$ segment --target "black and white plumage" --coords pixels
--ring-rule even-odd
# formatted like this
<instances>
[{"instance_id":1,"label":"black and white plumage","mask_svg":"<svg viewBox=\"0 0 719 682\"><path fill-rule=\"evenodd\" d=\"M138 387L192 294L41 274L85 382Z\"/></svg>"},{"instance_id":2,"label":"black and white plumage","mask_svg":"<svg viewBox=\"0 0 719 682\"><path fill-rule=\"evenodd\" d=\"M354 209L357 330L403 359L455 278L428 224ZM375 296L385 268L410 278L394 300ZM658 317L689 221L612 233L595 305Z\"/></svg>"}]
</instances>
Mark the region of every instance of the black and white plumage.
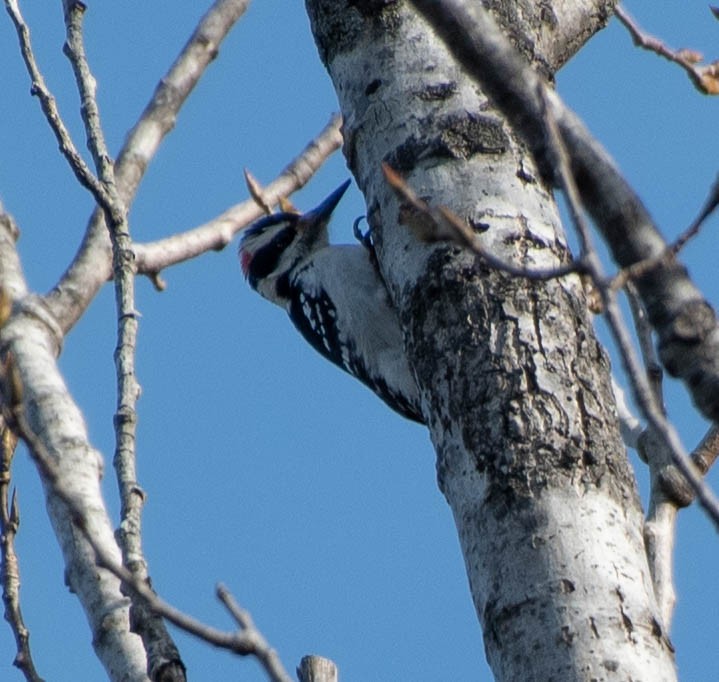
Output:
<instances>
[{"instance_id":1,"label":"black and white plumage","mask_svg":"<svg viewBox=\"0 0 719 682\"><path fill-rule=\"evenodd\" d=\"M239 253L242 269L251 286L266 299L285 309L298 331L323 356L364 383L392 408L407 418L423 423L418 390L405 353L399 320L365 241L363 245L329 245L328 223L332 212L349 185L348 180L314 209L304 214L282 212L265 217L248 228L241 241Z\"/></svg>"}]
</instances>

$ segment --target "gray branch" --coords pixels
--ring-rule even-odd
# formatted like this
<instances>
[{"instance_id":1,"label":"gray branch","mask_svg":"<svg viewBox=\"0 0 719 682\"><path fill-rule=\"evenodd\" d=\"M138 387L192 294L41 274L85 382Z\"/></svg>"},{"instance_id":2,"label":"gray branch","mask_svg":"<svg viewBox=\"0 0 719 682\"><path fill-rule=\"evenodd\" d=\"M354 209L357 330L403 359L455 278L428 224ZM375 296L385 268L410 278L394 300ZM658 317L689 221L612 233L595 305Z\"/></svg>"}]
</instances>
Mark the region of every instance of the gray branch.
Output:
<instances>
[{"instance_id":1,"label":"gray branch","mask_svg":"<svg viewBox=\"0 0 719 682\"><path fill-rule=\"evenodd\" d=\"M118 324L115 358L117 382L117 407L114 420L116 440L114 461L121 501L121 518L119 538L124 564L141 580L150 582L142 545L141 518L144 495L137 481L136 464L136 403L139 393L135 367L135 353L138 323L135 307L134 283L135 279L134 258L126 208L116 186L114 168L105 140L95 90L95 81L86 57L82 24L86 5L75 0L63 0L67 37L65 52L72 65L81 98L81 109L88 142L106 198L102 206L112 245L113 274ZM142 637L147 656L147 668L152 680L185 680L185 669L176 646L160 617L145 607L144 601L133 599L130 614L131 629Z\"/></svg>"},{"instance_id":2,"label":"gray branch","mask_svg":"<svg viewBox=\"0 0 719 682\"><path fill-rule=\"evenodd\" d=\"M301 682L338 682L338 672L337 667L334 662L326 658L314 655L303 657L297 670L298 677Z\"/></svg>"}]
</instances>

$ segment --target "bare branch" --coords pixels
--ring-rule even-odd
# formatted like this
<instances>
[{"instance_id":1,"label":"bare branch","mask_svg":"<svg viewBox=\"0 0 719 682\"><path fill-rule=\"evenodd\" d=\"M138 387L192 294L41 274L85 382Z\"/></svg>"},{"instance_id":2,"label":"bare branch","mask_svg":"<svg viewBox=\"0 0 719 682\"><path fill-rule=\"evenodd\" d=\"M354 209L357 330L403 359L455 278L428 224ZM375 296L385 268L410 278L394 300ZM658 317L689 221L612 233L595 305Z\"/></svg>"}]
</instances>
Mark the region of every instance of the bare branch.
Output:
<instances>
[{"instance_id":1,"label":"bare branch","mask_svg":"<svg viewBox=\"0 0 719 682\"><path fill-rule=\"evenodd\" d=\"M142 547L141 514L145 496L137 481L136 460L136 404L140 389L136 377L135 356L138 322L135 306L134 280L134 256L125 206L116 186L114 169L104 137L95 94L95 81L86 58L82 24L86 5L76 0L63 0L67 30L65 52L73 67L81 98L81 109L88 141L108 202L103 208L113 250L113 269L118 326L117 346L114 354L117 380L117 407L114 420L116 437L115 466L121 501L121 519L119 537L125 566L141 581L150 581ZM148 670L152 678L185 680L185 668L178 651L162 621L140 601L133 599L130 616L132 630L141 636L148 656Z\"/></svg>"},{"instance_id":2,"label":"bare branch","mask_svg":"<svg viewBox=\"0 0 719 682\"><path fill-rule=\"evenodd\" d=\"M18 231L9 215L3 212L0 216L0 288L12 298L12 313L0 329L0 353L8 367L3 382L3 401L7 406L21 409L36 437L56 465L55 471L66 489L84 503L82 521L92 532L93 543L103 547L108 555L120 557L100 490L101 456L90 444L84 421L58 370L56 356L58 351L56 323L39 298L28 293L15 246L15 239ZM119 579L108 572L97 568L94 553L82 535L78 534L64 504L55 492L51 481L46 480L43 467L37 466L43 481L47 507L65 562L67 583L76 594L87 616L96 652L111 679L141 680L145 678L146 656L138 637L130 633L128 627L128 600L121 595Z\"/></svg>"},{"instance_id":3,"label":"bare branch","mask_svg":"<svg viewBox=\"0 0 719 682\"><path fill-rule=\"evenodd\" d=\"M208 66L217 55L220 44L247 8L250 0L216 0L197 26L189 40L168 72L161 80L138 122L128 136L115 165L116 185L125 204L129 208L142 177L165 136L174 126L176 115ZM94 211L80 248L73 262L54 289L46 296L47 304L66 332L75 324L100 288L111 276L111 246L101 211Z\"/></svg>"},{"instance_id":4,"label":"bare branch","mask_svg":"<svg viewBox=\"0 0 719 682\"><path fill-rule=\"evenodd\" d=\"M715 180L711 188L708 196L696 219L692 223L674 242L670 248L676 254L682 249L689 240L696 236L705 220L712 214L719 204L719 175Z\"/></svg>"},{"instance_id":5,"label":"bare branch","mask_svg":"<svg viewBox=\"0 0 719 682\"><path fill-rule=\"evenodd\" d=\"M272 680L278 682L284 682L290 679L282 664L276 651L270 646L261 633L256 627L249 612L239 606L230 592L223 584L219 584L216 589L217 598L224 604L239 626L244 638L254 643L254 655L258 658Z\"/></svg>"},{"instance_id":6,"label":"bare branch","mask_svg":"<svg viewBox=\"0 0 719 682\"><path fill-rule=\"evenodd\" d=\"M702 56L695 51L686 49L672 50L659 39L642 31L633 18L625 11L621 5L617 5L614 10L617 17L630 33L635 44L662 57L677 64L684 69L697 89L704 94L714 95L719 94L719 61L704 65L698 65L702 60Z\"/></svg>"},{"instance_id":7,"label":"bare branch","mask_svg":"<svg viewBox=\"0 0 719 682\"><path fill-rule=\"evenodd\" d=\"M648 463L650 474L650 494L643 534L655 595L666 631L670 630L676 598L673 561L677 512L681 505L677 491L662 483L664 475L668 468L674 468L671 450L651 425L639 437L637 451L642 459ZM653 344L652 333L644 307L632 282L628 280L625 290L630 306L647 380L656 405L662 415L666 417L663 392L663 373ZM685 481L684 488L692 489Z\"/></svg>"},{"instance_id":8,"label":"bare branch","mask_svg":"<svg viewBox=\"0 0 719 682\"><path fill-rule=\"evenodd\" d=\"M650 502L643 530L644 543L655 595L665 632L669 634L676 598L676 594L674 586L674 550L676 534L676 520L678 507L667 499L661 499L654 496Z\"/></svg>"},{"instance_id":9,"label":"bare branch","mask_svg":"<svg viewBox=\"0 0 719 682\"><path fill-rule=\"evenodd\" d=\"M663 391L663 371L657 355L652 336L652 331L643 305L633 282L629 281L624 289L628 300L638 338L641 355L643 359L648 379L658 406L665 414ZM614 281L609 286L613 287Z\"/></svg>"},{"instance_id":10,"label":"bare branch","mask_svg":"<svg viewBox=\"0 0 719 682\"><path fill-rule=\"evenodd\" d=\"M719 454L719 428L712 425L702 440L692 453L691 457L694 464L698 471L704 476L716 461Z\"/></svg>"},{"instance_id":11,"label":"bare branch","mask_svg":"<svg viewBox=\"0 0 719 682\"><path fill-rule=\"evenodd\" d=\"M672 460L694 489L700 502L714 523L719 529L719 503L709 488L695 470L682 446L678 436L663 414L653 397L652 390L642 370L641 365L632 346L629 334L621 319L621 314L612 291L605 286L603 290L607 293L607 317L614 336L618 344L625 368L635 390L635 396L639 405L648 421L671 450Z\"/></svg>"},{"instance_id":12,"label":"bare branch","mask_svg":"<svg viewBox=\"0 0 719 682\"><path fill-rule=\"evenodd\" d=\"M704 221L710 216L719 204L719 177L714 183L706 200L696 219L673 242L666 247L663 253L655 257L642 260L624 268L616 275L611 285L616 290L623 288L627 282L639 278L648 273L654 268L669 260L671 256L675 255L693 238L698 234Z\"/></svg>"},{"instance_id":13,"label":"bare branch","mask_svg":"<svg viewBox=\"0 0 719 682\"><path fill-rule=\"evenodd\" d=\"M272 206L267 201L264 195L264 190L259 182L248 169L244 169L244 174L247 187L251 197L266 214L270 215L272 212Z\"/></svg>"},{"instance_id":14,"label":"bare branch","mask_svg":"<svg viewBox=\"0 0 719 682\"><path fill-rule=\"evenodd\" d=\"M162 269L191 258L210 250L218 250L224 248L240 230L262 215L264 210L253 198L232 207L216 218L202 225L154 242L135 245L136 263L139 273L155 276ZM282 172L275 180L262 189L262 201L270 206L305 185L332 152L341 147L342 139L340 132L341 118L334 114L328 124Z\"/></svg>"},{"instance_id":15,"label":"bare branch","mask_svg":"<svg viewBox=\"0 0 719 682\"><path fill-rule=\"evenodd\" d=\"M2 554L0 564L0 580L2 584L5 620L9 623L15 637L17 653L13 664L21 670L27 682L43 682L34 665L29 644L30 633L24 622L20 605L20 580L19 561L14 548L14 541L20 521L16 492L9 496L11 463L17 442L17 439L5 421L4 417L0 416L0 546Z\"/></svg>"},{"instance_id":16,"label":"bare branch","mask_svg":"<svg viewBox=\"0 0 719 682\"><path fill-rule=\"evenodd\" d=\"M657 602L665 629L669 632L676 599L673 562L677 512L680 505L675 494L661 483L663 472L672 465L673 458L671 449L650 424L639 438L637 451L642 459L648 463L650 474L650 495L643 532L646 552ZM648 384L658 410L666 417L663 393L663 373L654 348L651 330L644 307L633 284L630 280L625 288L632 315Z\"/></svg>"},{"instance_id":17,"label":"bare branch","mask_svg":"<svg viewBox=\"0 0 719 682\"><path fill-rule=\"evenodd\" d=\"M15 26L18 36L22 55L32 82L31 89L31 94L37 96L47 120L58 142L60 150L68 162L78 181L92 193L99 205L105 201L105 191L101 184L86 164L77 150L65 125L59 113L55 98L50 92L38 67L32 48L29 29L22 16L17 0L5 0L5 6Z\"/></svg>"},{"instance_id":18,"label":"bare branch","mask_svg":"<svg viewBox=\"0 0 719 682\"><path fill-rule=\"evenodd\" d=\"M716 461L719 456L719 427L712 425L691 454L690 459L699 475L705 475ZM669 465L660 474L660 484L662 488L675 502L680 507L688 506L695 499L695 492L675 466Z\"/></svg>"}]
</instances>

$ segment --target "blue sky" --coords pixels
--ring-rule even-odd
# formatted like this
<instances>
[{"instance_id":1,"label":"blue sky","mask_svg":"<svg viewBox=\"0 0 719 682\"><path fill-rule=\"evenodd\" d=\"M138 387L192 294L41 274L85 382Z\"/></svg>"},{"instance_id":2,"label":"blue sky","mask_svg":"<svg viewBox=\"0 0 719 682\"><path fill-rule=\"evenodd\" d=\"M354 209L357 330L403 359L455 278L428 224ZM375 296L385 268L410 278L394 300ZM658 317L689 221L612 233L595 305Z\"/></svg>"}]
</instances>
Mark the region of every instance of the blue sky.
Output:
<instances>
[{"instance_id":1,"label":"blue sky","mask_svg":"<svg viewBox=\"0 0 719 682\"><path fill-rule=\"evenodd\" d=\"M146 550L155 586L172 603L219 627L232 625L213 595L215 582L224 581L253 617L291 670L307 652L334 658L344 680L490 680L450 512L435 484L434 454L425 430L389 412L369 391L321 359L293 330L283 313L251 292L241 277L233 246L164 272L169 288L159 295L146 280L138 283L139 332L138 375L144 390L139 405L139 476L148 496L144 517ZM248 166L260 181L269 181L327 121L337 102L314 47L302 3L270 0L253 3L190 99L147 174L130 215L134 238L144 242L202 223L247 197L241 171ZM559 76L559 91L616 158L668 237L678 234L697 212L717 171L716 101L699 95L678 68L633 47L625 31L614 21ZM89 195L75 183L30 93L9 18L0 19L0 197L23 231L19 246L30 287L43 293L55 283L74 253L93 205ZM201 14L194 3L156 2L91 3L85 19L89 55L99 84L99 101L111 150L116 150ZM55 681L102 679L81 609L63 585L63 565L46 517L41 489L31 463L21 451L14 465L23 522L17 542L21 564L23 608L39 673ZM715 532L699 510L691 508L681 514L677 551L678 604L672 635L683 680L715 679L719 656L713 632L719 591L711 578L719 553ZM73 395L85 412L93 443L106 455L105 491L111 512L117 519L117 495L112 471L115 331L113 294L107 286L68 338L60 362ZM24 8L41 66L80 148L84 148L71 72L61 50L64 37L60 3L40 7L26 1ZM719 26L703 3L634 1L626 6L644 26L676 46L692 46L714 59ZM192 679L201 681L241 674L245 680L265 680L257 665L176 635ZM716 306L716 217L683 255L695 280ZM339 153L293 201L307 210L349 176ZM705 430L681 387L668 385L668 407L688 448ZM351 221L365 210L354 186L335 212L333 239L351 241ZM15 645L7 627L0 629L0 679L22 679L11 666Z\"/></svg>"}]
</instances>

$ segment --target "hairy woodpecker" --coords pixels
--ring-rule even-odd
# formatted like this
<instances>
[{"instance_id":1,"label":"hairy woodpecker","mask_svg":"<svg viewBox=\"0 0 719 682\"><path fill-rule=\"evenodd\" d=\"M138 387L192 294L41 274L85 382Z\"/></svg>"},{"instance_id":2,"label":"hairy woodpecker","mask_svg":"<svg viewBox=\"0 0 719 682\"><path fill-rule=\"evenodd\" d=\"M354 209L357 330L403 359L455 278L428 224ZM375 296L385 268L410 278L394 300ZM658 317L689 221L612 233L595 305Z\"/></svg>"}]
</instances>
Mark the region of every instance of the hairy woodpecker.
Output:
<instances>
[{"instance_id":1,"label":"hairy woodpecker","mask_svg":"<svg viewBox=\"0 0 719 682\"><path fill-rule=\"evenodd\" d=\"M331 214L349 185L349 179L314 209L302 215L288 212L275 213L259 220L247 229L240 243L239 254L242 269L251 287L268 300L285 309L298 331L323 356L364 383L393 409L409 419L423 423L418 389L404 350L402 333L397 314L390 302L386 288L373 261L373 255L367 238L361 238L361 245L329 245L328 225Z\"/></svg>"}]
</instances>

